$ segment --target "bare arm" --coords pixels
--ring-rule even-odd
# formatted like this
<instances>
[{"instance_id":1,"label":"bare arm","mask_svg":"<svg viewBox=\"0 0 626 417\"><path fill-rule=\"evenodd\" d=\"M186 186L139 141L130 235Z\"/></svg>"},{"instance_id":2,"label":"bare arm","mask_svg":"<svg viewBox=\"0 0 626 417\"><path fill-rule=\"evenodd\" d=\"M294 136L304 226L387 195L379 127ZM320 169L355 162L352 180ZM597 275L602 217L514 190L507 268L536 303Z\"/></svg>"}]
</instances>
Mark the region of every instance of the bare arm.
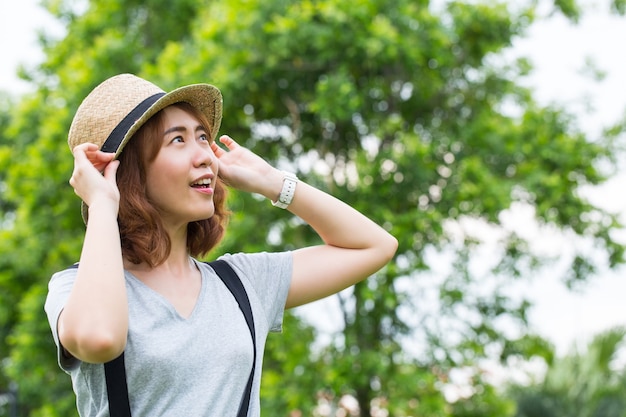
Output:
<instances>
[{"instance_id":1,"label":"bare arm","mask_svg":"<svg viewBox=\"0 0 626 417\"><path fill-rule=\"evenodd\" d=\"M115 180L115 176L119 161L111 161L113 154L105 154L97 150L97 145L84 144L74 148L75 167L70 183L78 194L89 206L89 218L76 279L68 300L59 318L58 327L59 339L64 348L75 357L83 361L94 363L108 362L118 356L125 348L128 326L128 311L119 233L117 222L117 215L119 204L119 194ZM104 176L98 171L104 168Z\"/></svg>"},{"instance_id":2,"label":"bare arm","mask_svg":"<svg viewBox=\"0 0 626 417\"><path fill-rule=\"evenodd\" d=\"M303 182L298 182L294 198L288 209L309 224L319 235L326 244L302 249L294 251L294 263L292 280L287 300L286 307L293 307L317 300L340 291L364 279L384 266L394 255L397 248L397 240L378 225L345 203ZM222 137L221 141L227 146L230 152L226 152L214 146L214 151L220 160L220 176L229 184L242 190L259 193L270 199L275 200L280 192L283 181L283 174L249 151L239 146L228 137Z\"/></svg>"},{"instance_id":3,"label":"bare arm","mask_svg":"<svg viewBox=\"0 0 626 417\"><path fill-rule=\"evenodd\" d=\"M299 249L294 252L294 268L292 282L287 301L287 307L293 307L317 300L338 292L361 281L380 269L393 258L397 247L397 240L378 225L348 205L333 197L304 183L299 183L293 200L288 209L308 223L321 237L325 245Z\"/></svg>"}]
</instances>

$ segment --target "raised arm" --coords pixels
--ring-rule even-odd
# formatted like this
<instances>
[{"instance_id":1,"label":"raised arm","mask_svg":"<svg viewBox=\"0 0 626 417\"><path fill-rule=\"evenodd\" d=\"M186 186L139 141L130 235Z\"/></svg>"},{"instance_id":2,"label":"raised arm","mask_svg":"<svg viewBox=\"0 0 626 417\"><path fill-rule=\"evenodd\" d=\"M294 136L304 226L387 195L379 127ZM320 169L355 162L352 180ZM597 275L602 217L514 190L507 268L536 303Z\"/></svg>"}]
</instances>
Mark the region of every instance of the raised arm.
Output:
<instances>
[{"instance_id":1,"label":"raised arm","mask_svg":"<svg viewBox=\"0 0 626 417\"><path fill-rule=\"evenodd\" d=\"M317 300L338 292L366 278L380 269L393 258L397 247L397 240L378 225L345 203L301 181L296 190L294 198L288 209L309 224L321 237L325 245L299 249L294 252L294 270L286 307L293 307ZM282 184L282 175L278 180L278 184Z\"/></svg>"},{"instance_id":2,"label":"raised arm","mask_svg":"<svg viewBox=\"0 0 626 417\"><path fill-rule=\"evenodd\" d=\"M115 180L115 174L120 161L111 161L114 154L106 154L98 150L96 145L85 143L74 148L75 166L70 182L75 191L89 206L89 218L76 279L69 297L58 321L58 332L60 341L66 351L80 360L93 363L107 362L118 356L125 349L128 326L128 311L119 233L117 223L117 216L119 204L119 193ZM104 170L104 176L100 174L99 170Z\"/></svg>"},{"instance_id":3,"label":"raised arm","mask_svg":"<svg viewBox=\"0 0 626 417\"><path fill-rule=\"evenodd\" d=\"M397 248L397 240L378 225L345 203L301 181L297 185L294 197L288 209L309 224L319 235L326 244L295 250L292 281L287 300L287 307L293 307L314 301L338 292L364 279L381 268L392 259ZM215 145L213 149L220 160L220 175L228 184L245 191L255 192L273 200L277 198L282 187L284 177L282 172L272 167L256 155L238 145L230 137L221 137L221 142L225 144L230 152L224 151Z\"/></svg>"}]
</instances>

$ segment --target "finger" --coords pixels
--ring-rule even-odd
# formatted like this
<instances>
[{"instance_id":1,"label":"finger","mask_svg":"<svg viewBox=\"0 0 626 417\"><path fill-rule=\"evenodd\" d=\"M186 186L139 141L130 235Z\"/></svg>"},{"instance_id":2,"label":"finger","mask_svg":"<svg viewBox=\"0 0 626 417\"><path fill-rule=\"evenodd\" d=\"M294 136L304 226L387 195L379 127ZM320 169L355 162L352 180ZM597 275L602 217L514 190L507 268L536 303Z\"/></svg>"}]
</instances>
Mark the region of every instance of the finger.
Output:
<instances>
[{"instance_id":1,"label":"finger","mask_svg":"<svg viewBox=\"0 0 626 417\"><path fill-rule=\"evenodd\" d=\"M115 153L106 153L99 151L96 152L91 154L87 154L87 156L94 166L100 170L104 168L108 164L115 158Z\"/></svg>"},{"instance_id":2,"label":"finger","mask_svg":"<svg viewBox=\"0 0 626 417\"><path fill-rule=\"evenodd\" d=\"M107 163L111 161L114 157L114 153L105 153L100 151L97 145L90 143L86 143L77 146L72 151L75 159L75 163L78 164L89 163L93 165L102 165L102 163Z\"/></svg>"},{"instance_id":3,"label":"finger","mask_svg":"<svg viewBox=\"0 0 626 417\"><path fill-rule=\"evenodd\" d=\"M78 145L71 150L74 155L76 151L82 152L84 153L90 151L94 151L99 149L97 145L93 143L88 142Z\"/></svg>"},{"instance_id":4,"label":"finger","mask_svg":"<svg viewBox=\"0 0 626 417\"><path fill-rule=\"evenodd\" d=\"M84 147L76 147L72 150L75 161L75 166L88 162L89 162L89 159L87 155Z\"/></svg>"},{"instance_id":5,"label":"finger","mask_svg":"<svg viewBox=\"0 0 626 417\"><path fill-rule=\"evenodd\" d=\"M226 135L224 135L220 137L220 142L224 144L229 150L233 150L239 146L233 139Z\"/></svg>"},{"instance_id":6,"label":"finger","mask_svg":"<svg viewBox=\"0 0 626 417\"><path fill-rule=\"evenodd\" d=\"M107 152L103 152L99 150L95 153L95 154L98 159L104 161L112 161L115 157L115 153L111 152L112 153Z\"/></svg>"},{"instance_id":7,"label":"finger","mask_svg":"<svg viewBox=\"0 0 626 417\"><path fill-rule=\"evenodd\" d=\"M108 180L112 180L115 182L117 170L119 166L120 162L119 160L114 160L107 164L104 170L104 177Z\"/></svg>"},{"instance_id":8,"label":"finger","mask_svg":"<svg viewBox=\"0 0 626 417\"><path fill-rule=\"evenodd\" d=\"M226 153L216 142L212 142L211 144L211 148L214 154L219 158Z\"/></svg>"},{"instance_id":9,"label":"finger","mask_svg":"<svg viewBox=\"0 0 626 417\"><path fill-rule=\"evenodd\" d=\"M114 159L115 158L115 154L113 153L103 152L97 149L97 148L95 149L87 150L85 153L90 160L95 161L103 161L108 162Z\"/></svg>"}]
</instances>

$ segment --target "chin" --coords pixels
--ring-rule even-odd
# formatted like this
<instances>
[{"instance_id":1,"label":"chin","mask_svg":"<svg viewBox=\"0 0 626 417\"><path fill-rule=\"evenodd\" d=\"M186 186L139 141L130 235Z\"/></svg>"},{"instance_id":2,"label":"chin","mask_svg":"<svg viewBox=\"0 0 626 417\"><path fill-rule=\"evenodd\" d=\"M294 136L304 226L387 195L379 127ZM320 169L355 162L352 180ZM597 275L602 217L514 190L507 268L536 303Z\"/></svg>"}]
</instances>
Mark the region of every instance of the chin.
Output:
<instances>
[{"instance_id":1,"label":"chin","mask_svg":"<svg viewBox=\"0 0 626 417\"><path fill-rule=\"evenodd\" d=\"M191 221L189 222L205 220L211 218L215 213L215 208L212 202L210 204L206 204L198 205L194 207L189 207L187 212Z\"/></svg>"},{"instance_id":2,"label":"chin","mask_svg":"<svg viewBox=\"0 0 626 417\"><path fill-rule=\"evenodd\" d=\"M191 219L190 222L194 222L199 221L210 219L214 214L214 210L210 210L209 212L202 213L197 216L192 217L192 221Z\"/></svg>"}]
</instances>

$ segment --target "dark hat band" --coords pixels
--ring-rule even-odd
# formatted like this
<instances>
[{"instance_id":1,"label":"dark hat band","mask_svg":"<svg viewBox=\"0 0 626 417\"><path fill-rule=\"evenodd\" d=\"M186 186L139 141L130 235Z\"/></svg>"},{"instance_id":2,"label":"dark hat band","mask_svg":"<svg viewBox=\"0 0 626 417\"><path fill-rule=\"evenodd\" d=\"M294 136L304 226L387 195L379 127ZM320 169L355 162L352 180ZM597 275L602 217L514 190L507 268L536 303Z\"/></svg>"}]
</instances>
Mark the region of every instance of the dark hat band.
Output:
<instances>
[{"instance_id":1,"label":"dark hat band","mask_svg":"<svg viewBox=\"0 0 626 417\"><path fill-rule=\"evenodd\" d=\"M165 92L155 94L147 98L140 103L120 121L120 123L113 129L100 149L104 152L111 153L116 153L122 141L132 126L155 102L166 94Z\"/></svg>"}]
</instances>

